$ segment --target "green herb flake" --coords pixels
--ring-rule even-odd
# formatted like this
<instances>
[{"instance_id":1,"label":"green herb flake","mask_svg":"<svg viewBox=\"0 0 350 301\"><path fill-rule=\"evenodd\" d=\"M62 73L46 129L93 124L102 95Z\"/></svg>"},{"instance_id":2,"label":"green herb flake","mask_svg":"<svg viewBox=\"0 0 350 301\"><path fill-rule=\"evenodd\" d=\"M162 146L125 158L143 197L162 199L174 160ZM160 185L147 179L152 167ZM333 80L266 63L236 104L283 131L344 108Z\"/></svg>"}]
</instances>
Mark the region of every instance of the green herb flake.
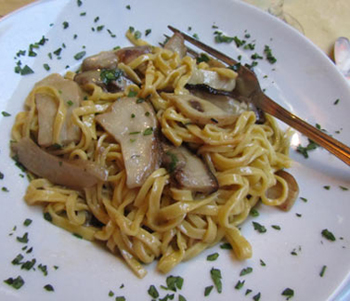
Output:
<instances>
[{"instance_id":1,"label":"green herb flake","mask_svg":"<svg viewBox=\"0 0 350 301\"><path fill-rule=\"evenodd\" d=\"M301 200L306 203L307 201L308 203L308 199L304 197L300 197Z\"/></svg>"},{"instance_id":2,"label":"green herb flake","mask_svg":"<svg viewBox=\"0 0 350 301\"><path fill-rule=\"evenodd\" d=\"M12 115L11 114L5 111L2 111L1 113L4 117L8 117Z\"/></svg>"},{"instance_id":3,"label":"green herb flake","mask_svg":"<svg viewBox=\"0 0 350 301\"><path fill-rule=\"evenodd\" d=\"M249 295L252 291L251 289L247 289L245 293L245 295Z\"/></svg>"},{"instance_id":4,"label":"green herb flake","mask_svg":"<svg viewBox=\"0 0 350 301\"><path fill-rule=\"evenodd\" d=\"M150 29L146 29L145 32L145 36L147 36L153 31Z\"/></svg>"},{"instance_id":5,"label":"green herb flake","mask_svg":"<svg viewBox=\"0 0 350 301\"><path fill-rule=\"evenodd\" d=\"M150 127L146 129L143 133L144 136L151 135L153 133L153 129L154 128Z\"/></svg>"},{"instance_id":6,"label":"green herb flake","mask_svg":"<svg viewBox=\"0 0 350 301\"><path fill-rule=\"evenodd\" d=\"M80 7L83 3L81 0L77 0L77 6Z\"/></svg>"},{"instance_id":7,"label":"green herb flake","mask_svg":"<svg viewBox=\"0 0 350 301\"><path fill-rule=\"evenodd\" d=\"M7 187L3 187L0 189L4 192L9 192L9 189Z\"/></svg>"},{"instance_id":8,"label":"green herb flake","mask_svg":"<svg viewBox=\"0 0 350 301\"><path fill-rule=\"evenodd\" d=\"M34 73L34 71L27 65L26 65L21 69L20 74L22 75L26 75Z\"/></svg>"},{"instance_id":9,"label":"green herb flake","mask_svg":"<svg viewBox=\"0 0 350 301\"><path fill-rule=\"evenodd\" d=\"M15 289L20 289L25 283L22 277L20 276L18 276L18 277L14 279L11 277L5 280L4 279L4 284L5 283L11 286Z\"/></svg>"},{"instance_id":10,"label":"green herb flake","mask_svg":"<svg viewBox=\"0 0 350 301\"><path fill-rule=\"evenodd\" d=\"M266 264L261 258L260 260L260 265L264 267L266 266Z\"/></svg>"},{"instance_id":11,"label":"green herb flake","mask_svg":"<svg viewBox=\"0 0 350 301\"><path fill-rule=\"evenodd\" d=\"M212 268L210 272L211 277L218 292L219 293L223 292L222 291L222 285L221 278L222 280L221 271L218 269Z\"/></svg>"},{"instance_id":12,"label":"green herb flake","mask_svg":"<svg viewBox=\"0 0 350 301\"><path fill-rule=\"evenodd\" d=\"M86 51L80 51L82 52L78 52L78 53L74 55L74 59L76 60L80 60L81 59L86 55Z\"/></svg>"},{"instance_id":13,"label":"green herb flake","mask_svg":"<svg viewBox=\"0 0 350 301\"><path fill-rule=\"evenodd\" d=\"M212 254L207 256L207 260L209 261L213 261L218 260L216 259L220 256L219 255L218 253L214 253Z\"/></svg>"},{"instance_id":14,"label":"green herb flake","mask_svg":"<svg viewBox=\"0 0 350 301\"><path fill-rule=\"evenodd\" d=\"M48 275L47 266L45 265L39 264L38 267L39 270L41 270L45 277L46 276Z\"/></svg>"},{"instance_id":15,"label":"green herb flake","mask_svg":"<svg viewBox=\"0 0 350 301\"><path fill-rule=\"evenodd\" d=\"M102 69L102 70L100 74L100 78L104 84L108 85L110 82L118 80L123 74L123 72L121 69L115 68L117 69L110 70L106 69Z\"/></svg>"},{"instance_id":16,"label":"green herb flake","mask_svg":"<svg viewBox=\"0 0 350 301\"><path fill-rule=\"evenodd\" d=\"M339 186L340 189L344 191L348 191L350 189L348 188L343 186Z\"/></svg>"},{"instance_id":17,"label":"green herb flake","mask_svg":"<svg viewBox=\"0 0 350 301\"><path fill-rule=\"evenodd\" d=\"M114 296L114 292L110 290L108 294L109 297L113 297Z\"/></svg>"},{"instance_id":18,"label":"green herb flake","mask_svg":"<svg viewBox=\"0 0 350 301\"><path fill-rule=\"evenodd\" d=\"M14 265L18 265L22 264L21 260L22 261L24 257L22 254L19 254L10 262Z\"/></svg>"},{"instance_id":19,"label":"green herb flake","mask_svg":"<svg viewBox=\"0 0 350 301\"><path fill-rule=\"evenodd\" d=\"M28 241L28 233L26 232L22 237L18 237L16 238L18 242L24 243L28 243L29 239Z\"/></svg>"},{"instance_id":20,"label":"green herb flake","mask_svg":"<svg viewBox=\"0 0 350 301\"><path fill-rule=\"evenodd\" d=\"M261 297L261 293L260 292L254 296L253 299L255 301L259 301Z\"/></svg>"},{"instance_id":21,"label":"green herb flake","mask_svg":"<svg viewBox=\"0 0 350 301\"><path fill-rule=\"evenodd\" d=\"M201 63L202 62L208 62L210 59L208 55L204 53L201 53L196 59L197 64Z\"/></svg>"},{"instance_id":22,"label":"green herb flake","mask_svg":"<svg viewBox=\"0 0 350 301\"><path fill-rule=\"evenodd\" d=\"M68 106L70 106L74 105L74 102L70 100L68 100L67 103Z\"/></svg>"},{"instance_id":23,"label":"green herb flake","mask_svg":"<svg viewBox=\"0 0 350 301\"><path fill-rule=\"evenodd\" d=\"M295 149L307 159L309 156L308 152L312 150L315 150L319 145L315 143L315 142L310 139L307 140L309 141L306 147L302 146L303 145L298 145L297 149Z\"/></svg>"},{"instance_id":24,"label":"green herb flake","mask_svg":"<svg viewBox=\"0 0 350 301\"><path fill-rule=\"evenodd\" d=\"M153 285L151 285L148 290L148 294L153 298L155 299L159 297L159 294L155 286Z\"/></svg>"},{"instance_id":25,"label":"green herb flake","mask_svg":"<svg viewBox=\"0 0 350 301\"><path fill-rule=\"evenodd\" d=\"M137 30L136 32L135 30L134 37L136 40L137 40L141 38L142 34L141 32Z\"/></svg>"},{"instance_id":26,"label":"green herb flake","mask_svg":"<svg viewBox=\"0 0 350 301\"><path fill-rule=\"evenodd\" d=\"M166 279L167 289L171 290L175 292L176 292L177 289L181 290L184 282L183 278L179 276L168 276Z\"/></svg>"},{"instance_id":27,"label":"green herb flake","mask_svg":"<svg viewBox=\"0 0 350 301\"><path fill-rule=\"evenodd\" d=\"M49 212L45 212L43 215L44 219L50 222L52 222L52 217Z\"/></svg>"},{"instance_id":28,"label":"green herb flake","mask_svg":"<svg viewBox=\"0 0 350 301\"><path fill-rule=\"evenodd\" d=\"M325 188L323 189L330 190L331 187L328 185L326 185L322 187Z\"/></svg>"},{"instance_id":29,"label":"green herb flake","mask_svg":"<svg viewBox=\"0 0 350 301\"><path fill-rule=\"evenodd\" d=\"M239 280L235 286L235 289L238 290L242 288L244 286L245 280L241 281Z\"/></svg>"},{"instance_id":30,"label":"green herb flake","mask_svg":"<svg viewBox=\"0 0 350 301\"><path fill-rule=\"evenodd\" d=\"M139 131L133 131L135 132L130 132L129 135L136 135L142 133Z\"/></svg>"},{"instance_id":31,"label":"green herb flake","mask_svg":"<svg viewBox=\"0 0 350 301\"><path fill-rule=\"evenodd\" d=\"M179 301L187 301L185 297L180 294L178 300Z\"/></svg>"},{"instance_id":32,"label":"green herb flake","mask_svg":"<svg viewBox=\"0 0 350 301\"><path fill-rule=\"evenodd\" d=\"M133 90L131 90L129 91L127 96L129 97L133 97L137 96L138 92ZM135 102L139 103L141 102L138 102L138 100Z\"/></svg>"},{"instance_id":33,"label":"green herb flake","mask_svg":"<svg viewBox=\"0 0 350 301\"><path fill-rule=\"evenodd\" d=\"M0 180L3 180L4 179L4 175L1 171L0 173Z\"/></svg>"},{"instance_id":34,"label":"green herb flake","mask_svg":"<svg viewBox=\"0 0 350 301\"><path fill-rule=\"evenodd\" d=\"M43 287L46 291L53 292L54 292L54 287L50 284L48 284Z\"/></svg>"},{"instance_id":35,"label":"green herb flake","mask_svg":"<svg viewBox=\"0 0 350 301\"><path fill-rule=\"evenodd\" d=\"M24 262L23 264L22 262L21 269L29 270L28 271L32 269L34 266L36 262L36 259L32 259L32 260Z\"/></svg>"},{"instance_id":36,"label":"green herb flake","mask_svg":"<svg viewBox=\"0 0 350 301\"><path fill-rule=\"evenodd\" d=\"M63 25L63 29L65 29L69 27L69 23L66 21L65 21L61 24Z\"/></svg>"},{"instance_id":37,"label":"green herb flake","mask_svg":"<svg viewBox=\"0 0 350 301\"><path fill-rule=\"evenodd\" d=\"M321 270L319 274L320 277L323 277L327 268L327 267L328 266L324 265Z\"/></svg>"},{"instance_id":38,"label":"green herb flake","mask_svg":"<svg viewBox=\"0 0 350 301\"><path fill-rule=\"evenodd\" d=\"M230 243L224 243L220 245L220 248L223 249L232 250L232 247Z\"/></svg>"},{"instance_id":39,"label":"green herb flake","mask_svg":"<svg viewBox=\"0 0 350 301\"><path fill-rule=\"evenodd\" d=\"M80 234L76 233L73 233L73 236L78 237L76 238L82 239L83 238Z\"/></svg>"},{"instance_id":40,"label":"green herb flake","mask_svg":"<svg viewBox=\"0 0 350 301\"><path fill-rule=\"evenodd\" d=\"M117 296L115 299L115 301L125 301L126 300L124 296Z\"/></svg>"},{"instance_id":41,"label":"green herb flake","mask_svg":"<svg viewBox=\"0 0 350 301\"><path fill-rule=\"evenodd\" d=\"M252 208L250 212L250 215L254 217L256 217L260 215L257 209L253 208Z\"/></svg>"},{"instance_id":42,"label":"green herb flake","mask_svg":"<svg viewBox=\"0 0 350 301\"><path fill-rule=\"evenodd\" d=\"M271 227L276 230L281 230L281 227L278 225L272 225Z\"/></svg>"},{"instance_id":43,"label":"green herb flake","mask_svg":"<svg viewBox=\"0 0 350 301\"><path fill-rule=\"evenodd\" d=\"M131 6L129 4L128 6L127 4L126 9L131 10Z\"/></svg>"},{"instance_id":44,"label":"green herb flake","mask_svg":"<svg viewBox=\"0 0 350 301\"><path fill-rule=\"evenodd\" d=\"M326 229L323 229L321 233L323 237L327 239L327 240L334 241L336 240L335 235L334 237L333 233Z\"/></svg>"},{"instance_id":45,"label":"green herb flake","mask_svg":"<svg viewBox=\"0 0 350 301\"><path fill-rule=\"evenodd\" d=\"M259 232L260 233L265 233L267 231L265 226L262 225L256 222L252 222L255 230Z\"/></svg>"},{"instance_id":46,"label":"green herb flake","mask_svg":"<svg viewBox=\"0 0 350 301\"><path fill-rule=\"evenodd\" d=\"M214 287L212 284L211 286L209 286L205 287L204 294L205 297L209 296Z\"/></svg>"},{"instance_id":47,"label":"green herb flake","mask_svg":"<svg viewBox=\"0 0 350 301\"><path fill-rule=\"evenodd\" d=\"M25 226L29 226L32 222L32 220L28 218L23 222L24 227Z\"/></svg>"},{"instance_id":48,"label":"green herb flake","mask_svg":"<svg viewBox=\"0 0 350 301\"><path fill-rule=\"evenodd\" d=\"M46 63L44 64L43 65L44 69L47 71L51 70L50 69L50 66Z\"/></svg>"},{"instance_id":49,"label":"green herb flake","mask_svg":"<svg viewBox=\"0 0 350 301\"><path fill-rule=\"evenodd\" d=\"M103 30L105 26L103 25L99 25L101 26L97 26L96 30L99 32Z\"/></svg>"},{"instance_id":50,"label":"green herb flake","mask_svg":"<svg viewBox=\"0 0 350 301\"><path fill-rule=\"evenodd\" d=\"M242 269L240 273L240 276L244 276L253 272L253 268L252 267L249 267Z\"/></svg>"},{"instance_id":51,"label":"green herb flake","mask_svg":"<svg viewBox=\"0 0 350 301\"><path fill-rule=\"evenodd\" d=\"M286 300L288 300L294 296L294 290L290 288L285 288L287 289L284 289L281 295L287 297Z\"/></svg>"},{"instance_id":52,"label":"green herb flake","mask_svg":"<svg viewBox=\"0 0 350 301\"><path fill-rule=\"evenodd\" d=\"M272 53L271 48L267 45L265 45L264 52L269 63L273 64L276 63L277 60Z\"/></svg>"},{"instance_id":53,"label":"green herb flake","mask_svg":"<svg viewBox=\"0 0 350 301\"><path fill-rule=\"evenodd\" d=\"M333 104L336 105L339 103L340 99L338 97L338 100L337 98Z\"/></svg>"}]
</instances>

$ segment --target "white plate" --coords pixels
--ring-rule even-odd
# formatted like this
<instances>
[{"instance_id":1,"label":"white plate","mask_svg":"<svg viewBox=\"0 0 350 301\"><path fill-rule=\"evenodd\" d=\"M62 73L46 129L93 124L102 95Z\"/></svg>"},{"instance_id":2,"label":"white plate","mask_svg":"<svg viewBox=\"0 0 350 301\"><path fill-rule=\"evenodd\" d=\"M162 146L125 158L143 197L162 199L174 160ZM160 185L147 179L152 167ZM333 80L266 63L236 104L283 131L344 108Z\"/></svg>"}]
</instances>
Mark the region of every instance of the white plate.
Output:
<instances>
[{"instance_id":1,"label":"white plate","mask_svg":"<svg viewBox=\"0 0 350 301\"><path fill-rule=\"evenodd\" d=\"M312 124L318 123L338 139L349 145L350 88L329 59L306 39L280 21L240 2L225 0L195 0L103 1L83 0L80 7L76 1L52 0L38 2L5 18L0 22L1 92L0 111L11 113L10 117L1 117L0 170L5 176L0 185L10 192L0 191L0 237L1 243L0 268L0 300L114 300L116 296L125 296L126 300L150 300L147 290L153 283L163 298L168 292L158 287L165 284L166 276L156 273L154 263L148 267L148 276L142 280L137 279L122 261L96 245L79 239L45 221L40 207L28 207L22 199L28 182L20 176L21 172L9 157L10 130L16 115L23 107L24 100L34 83L48 74L42 64L49 63L52 72L64 73L68 64L73 70L81 63L72 57L84 49L89 55L118 46L129 46L124 34L130 25L143 32L149 28L153 30L146 39L155 44L163 40L163 33L170 34L166 25L171 24L193 34L197 34L202 41L214 44L212 24L216 25L227 34L243 38L247 32L251 35L250 41L256 41L256 51L246 51L236 48L234 43L214 45L235 58L240 54L247 63L252 53L263 53L264 45L269 45L278 62L273 65L262 59L255 70L268 94L285 107ZM310 159L305 159L295 151L299 138L305 146L307 139L299 135L294 135L291 156L296 162L291 170L300 185L300 197L307 198L308 202L298 201L289 213L261 206L256 221L266 226L267 232L261 235L254 230L250 218L241 228L253 247L253 257L245 262L237 262L227 250L214 247L191 261L181 264L170 273L185 278L181 292L176 292L175 301L180 293L188 300L250 300L260 292L261 300L286 300L281 294L287 287L294 290L293 300L349 300L350 242L350 190L344 191L339 186L350 188L350 168L321 148L310 153ZM38 49L36 57L21 56L21 62L31 67L36 73L23 76L14 73L16 53L41 39L43 35L50 40ZM21 252L29 260L36 257L37 263L47 265L49 274L45 277L39 269L28 271L22 270L10 262ZM223 291L220 295L215 289L204 299L204 288L212 284L210 273L212 266L222 270ZM23 276L25 284L21 289L15 290L3 282L6 278ZM22 236L27 231L29 236L28 247L33 247L32 253L27 254L21 249L24 245L16 241L16 236ZM330 230L338 238L333 242L324 239L321 234L322 229ZM61 59L49 59L48 54L62 47ZM219 251L220 257L214 262L207 261L206 256ZM240 277L240 271L246 267L253 267L253 273ZM47 293L42 287L50 283L56 291ZM234 287L239 280L245 280L243 288L237 291ZM33 219L29 228L22 225L26 218ZM319 275L323 266L327 266L324 276ZM101 25L105 26L102 31L91 30ZM270 225L280 225L281 231L273 229ZM69 22L69 28L63 29L63 21ZM106 29L118 36L113 39ZM252 289L251 293L245 297L246 289ZM109 291L116 293L113 298L108 296ZM260 259L267 265L261 266Z\"/></svg>"}]
</instances>

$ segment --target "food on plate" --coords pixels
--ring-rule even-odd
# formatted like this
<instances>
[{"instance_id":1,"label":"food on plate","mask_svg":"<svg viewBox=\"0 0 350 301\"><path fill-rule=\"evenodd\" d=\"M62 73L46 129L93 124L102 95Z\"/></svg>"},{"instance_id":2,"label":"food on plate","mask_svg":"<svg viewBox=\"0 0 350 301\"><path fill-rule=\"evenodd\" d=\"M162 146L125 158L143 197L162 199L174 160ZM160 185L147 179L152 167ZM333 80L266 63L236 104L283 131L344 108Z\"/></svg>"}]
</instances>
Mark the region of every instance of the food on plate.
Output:
<instances>
[{"instance_id":1,"label":"food on plate","mask_svg":"<svg viewBox=\"0 0 350 301\"><path fill-rule=\"evenodd\" d=\"M25 101L25 110L17 115L12 131L12 154L26 169L31 179L24 200L30 205L42 205L46 216L54 224L88 240L103 242L111 252L120 254L138 277L146 276L145 264L158 260L157 269L166 274L179 263L190 259L222 240L229 242L236 257L243 260L252 256L252 247L238 228L247 218L252 208L260 203L289 210L298 195L298 187L294 177L282 169L290 167L288 132L282 131L272 117L258 110L248 102L241 102L232 97L238 73L211 58L201 62L187 53L182 36L176 33L163 47L155 47L138 38L129 30L126 35L135 46L102 52L86 58L77 72L69 72L64 75L52 74L36 84Z\"/></svg>"}]
</instances>

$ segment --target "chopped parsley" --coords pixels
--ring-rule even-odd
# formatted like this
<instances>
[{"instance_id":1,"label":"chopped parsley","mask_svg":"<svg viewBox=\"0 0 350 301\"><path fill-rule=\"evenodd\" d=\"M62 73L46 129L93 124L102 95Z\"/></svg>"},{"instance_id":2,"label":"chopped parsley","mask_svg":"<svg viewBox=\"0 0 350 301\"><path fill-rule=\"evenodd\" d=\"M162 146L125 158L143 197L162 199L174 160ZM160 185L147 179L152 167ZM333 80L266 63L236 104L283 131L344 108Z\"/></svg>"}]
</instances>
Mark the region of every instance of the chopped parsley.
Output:
<instances>
[{"instance_id":1,"label":"chopped parsley","mask_svg":"<svg viewBox=\"0 0 350 301\"><path fill-rule=\"evenodd\" d=\"M337 105L339 103L340 99L339 98L335 100L334 105Z\"/></svg>"},{"instance_id":2,"label":"chopped parsley","mask_svg":"<svg viewBox=\"0 0 350 301\"><path fill-rule=\"evenodd\" d=\"M220 247L221 249L225 249L232 250L232 247L230 243L224 243L220 245Z\"/></svg>"},{"instance_id":3,"label":"chopped parsley","mask_svg":"<svg viewBox=\"0 0 350 301\"><path fill-rule=\"evenodd\" d=\"M205 297L209 296L214 287L212 284L211 286L209 286L205 287L204 294Z\"/></svg>"},{"instance_id":4,"label":"chopped parsley","mask_svg":"<svg viewBox=\"0 0 350 301\"><path fill-rule=\"evenodd\" d=\"M169 172L172 173L176 168L177 163L178 161L178 157L173 153L169 151L165 154L169 156L171 161L169 165Z\"/></svg>"},{"instance_id":5,"label":"chopped parsley","mask_svg":"<svg viewBox=\"0 0 350 301\"><path fill-rule=\"evenodd\" d=\"M259 215L259 213L257 209L253 208L252 208L250 212L250 215L254 217L260 216Z\"/></svg>"},{"instance_id":6,"label":"chopped parsley","mask_svg":"<svg viewBox=\"0 0 350 301\"><path fill-rule=\"evenodd\" d=\"M235 289L239 290L240 289L244 286L245 280L241 281L239 280L235 286Z\"/></svg>"},{"instance_id":7,"label":"chopped parsley","mask_svg":"<svg viewBox=\"0 0 350 301\"><path fill-rule=\"evenodd\" d=\"M46 63L44 64L43 65L44 69L47 71L51 70L50 69L50 66Z\"/></svg>"},{"instance_id":8,"label":"chopped parsley","mask_svg":"<svg viewBox=\"0 0 350 301\"><path fill-rule=\"evenodd\" d=\"M260 233L265 233L267 231L265 226L262 225L256 222L252 222L255 230L259 232Z\"/></svg>"},{"instance_id":9,"label":"chopped parsley","mask_svg":"<svg viewBox=\"0 0 350 301\"><path fill-rule=\"evenodd\" d=\"M77 4L79 8L83 3L81 0L77 0Z\"/></svg>"},{"instance_id":10,"label":"chopped parsley","mask_svg":"<svg viewBox=\"0 0 350 301\"><path fill-rule=\"evenodd\" d=\"M287 288L283 290L282 295L283 296L287 297L286 300L288 300L294 296L294 290L290 288Z\"/></svg>"},{"instance_id":11,"label":"chopped parsley","mask_svg":"<svg viewBox=\"0 0 350 301\"><path fill-rule=\"evenodd\" d=\"M8 117L12 115L11 114L5 111L2 111L1 113L4 117Z\"/></svg>"},{"instance_id":12,"label":"chopped parsley","mask_svg":"<svg viewBox=\"0 0 350 301\"><path fill-rule=\"evenodd\" d=\"M134 37L136 40L137 40L141 38L142 34L141 32L137 30L136 32L135 30Z\"/></svg>"},{"instance_id":13,"label":"chopped parsley","mask_svg":"<svg viewBox=\"0 0 350 301\"><path fill-rule=\"evenodd\" d=\"M324 265L321 270L319 274L320 277L323 277L327 268L327 267L328 266Z\"/></svg>"},{"instance_id":14,"label":"chopped parsley","mask_svg":"<svg viewBox=\"0 0 350 301\"><path fill-rule=\"evenodd\" d=\"M146 129L143 133L144 136L151 135L153 133L153 129L154 128L150 127Z\"/></svg>"},{"instance_id":15,"label":"chopped parsley","mask_svg":"<svg viewBox=\"0 0 350 301\"><path fill-rule=\"evenodd\" d=\"M86 51L80 51L82 52L78 52L78 53L74 55L74 59L76 60L80 60L81 59L86 55Z\"/></svg>"},{"instance_id":16,"label":"chopped parsley","mask_svg":"<svg viewBox=\"0 0 350 301\"><path fill-rule=\"evenodd\" d=\"M266 56L266 58L269 62L269 63L273 64L276 63L277 60L272 53L272 52L269 46L267 45L265 45L264 52Z\"/></svg>"},{"instance_id":17,"label":"chopped parsley","mask_svg":"<svg viewBox=\"0 0 350 301\"><path fill-rule=\"evenodd\" d=\"M26 75L34 73L34 71L27 65L25 65L22 69L21 68L19 73L22 75Z\"/></svg>"},{"instance_id":18,"label":"chopped parsley","mask_svg":"<svg viewBox=\"0 0 350 301\"><path fill-rule=\"evenodd\" d=\"M114 299L117 301L125 301L126 300L124 296L118 296Z\"/></svg>"},{"instance_id":19,"label":"chopped parsley","mask_svg":"<svg viewBox=\"0 0 350 301\"><path fill-rule=\"evenodd\" d=\"M328 229L324 229L324 231L323 229L321 233L322 235L322 236L328 240L333 241L337 240L336 239L332 232L331 233Z\"/></svg>"},{"instance_id":20,"label":"chopped parsley","mask_svg":"<svg viewBox=\"0 0 350 301\"><path fill-rule=\"evenodd\" d=\"M46 291L54 292L52 291L54 291L54 287L50 284L48 284L43 287Z\"/></svg>"},{"instance_id":21,"label":"chopped parsley","mask_svg":"<svg viewBox=\"0 0 350 301\"><path fill-rule=\"evenodd\" d=\"M183 285L184 279L182 277L178 276L169 276L166 278L166 282L167 286L166 287L162 286L162 288L163 288L174 291L175 293L177 290L177 289L181 290Z\"/></svg>"},{"instance_id":22,"label":"chopped parsley","mask_svg":"<svg viewBox=\"0 0 350 301\"><path fill-rule=\"evenodd\" d=\"M281 230L281 227L278 225L272 225L271 227L276 230Z\"/></svg>"},{"instance_id":23,"label":"chopped parsley","mask_svg":"<svg viewBox=\"0 0 350 301\"><path fill-rule=\"evenodd\" d=\"M147 36L153 31L150 29L146 29L145 32L145 36Z\"/></svg>"},{"instance_id":24,"label":"chopped parsley","mask_svg":"<svg viewBox=\"0 0 350 301\"><path fill-rule=\"evenodd\" d=\"M23 261L24 257L22 254L19 254L10 262L14 265L18 265L22 264L22 259Z\"/></svg>"},{"instance_id":25,"label":"chopped parsley","mask_svg":"<svg viewBox=\"0 0 350 301\"><path fill-rule=\"evenodd\" d=\"M148 294L153 298L155 299L159 297L159 294L155 286L153 285L151 285L148 290Z\"/></svg>"},{"instance_id":26,"label":"chopped parsley","mask_svg":"<svg viewBox=\"0 0 350 301\"><path fill-rule=\"evenodd\" d=\"M218 292L219 293L223 292L222 291L222 283L221 278L222 280L221 271L218 269L212 268L210 272L211 277Z\"/></svg>"},{"instance_id":27,"label":"chopped parsley","mask_svg":"<svg viewBox=\"0 0 350 301\"><path fill-rule=\"evenodd\" d=\"M253 268L252 267L249 267L242 269L240 273L240 276L244 276L253 272Z\"/></svg>"},{"instance_id":28,"label":"chopped parsley","mask_svg":"<svg viewBox=\"0 0 350 301\"><path fill-rule=\"evenodd\" d=\"M28 232L26 232L22 237L18 237L16 238L18 242L24 243L28 243L29 239L28 241Z\"/></svg>"},{"instance_id":29,"label":"chopped parsley","mask_svg":"<svg viewBox=\"0 0 350 301\"><path fill-rule=\"evenodd\" d=\"M100 74L100 78L104 84L108 85L110 83L117 80L123 75L123 71L121 69L115 68L117 69L111 69L113 70L107 69L102 69L101 73Z\"/></svg>"},{"instance_id":30,"label":"chopped parsley","mask_svg":"<svg viewBox=\"0 0 350 301\"><path fill-rule=\"evenodd\" d=\"M219 256L219 254L218 253L214 253L212 254L207 256L207 260L210 261L215 261Z\"/></svg>"},{"instance_id":31,"label":"chopped parsley","mask_svg":"<svg viewBox=\"0 0 350 301\"><path fill-rule=\"evenodd\" d=\"M343 186L339 186L340 189L344 191L348 191L349 189L348 188Z\"/></svg>"},{"instance_id":32,"label":"chopped parsley","mask_svg":"<svg viewBox=\"0 0 350 301\"><path fill-rule=\"evenodd\" d=\"M132 8L130 7L132 6L128 5L127 4L126 9L130 10Z\"/></svg>"},{"instance_id":33,"label":"chopped parsley","mask_svg":"<svg viewBox=\"0 0 350 301\"><path fill-rule=\"evenodd\" d=\"M11 277L5 280L4 279L4 284L5 283L11 286L15 289L20 289L24 284L25 283L22 277L20 276L19 276L15 279Z\"/></svg>"},{"instance_id":34,"label":"chopped parsley","mask_svg":"<svg viewBox=\"0 0 350 301\"><path fill-rule=\"evenodd\" d=\"M69 27L69 23L66 21L65 21L61 24L63 25L63 29L65 29Z\"/></svg>"},{"instance_id":35,"label":"chopped parsley","mask_svg":"<svg viewBox=\"0 0 350 301\"><path fill-rule=\"evenodd\" d=\"M260 260L260 265L262 266L266 266L266 264L261 258Z\"/></svg>"},{"instance_id":36,"label":"chopped parsley","mask_svg":"<svg viewBox=\"0 0 350 301\"><path fill-rule=\"evenodd\" d=\"M298 145L297 149L296 150L306 158L310 157L309 156L308 152L312 150L315 150L319 145L315 143L315 142L310 139L308 139L308 145L305 147L301 146L303 145Z\"/></svg>"},{"instance_id":37,"label":"chopped parsley","mask_svg":"<svg viewBox=\"0 0 350 301\"><path fill-rule=\"evenodd\" d=\"M129 91L127 96L129 97L133 97L137 96L138 92L133 90L131 90ZM139 103L138 101L137 103Z\"/></svg>"},{"instance_id":38,"label":"chopped parsley","mask_svg":"<svg viewBox=\"0 0 350 301\"><path fill-rule=\"evenodd\" d=\"M197 64L201 63L202 62L208 62L210 59L208 55L204 53L201 53L196 59Z\"/></svg>"},{"instance_id":39,"label":"chopped parsley","mask_svg":"<svg viewBox=\"0 0 350 301\"><path fill-rule=\"evenodd\" d=\"M45 212L43 215L44 219L50 222L52 222L52 217L49 212Z\"/></svg>"},{"instance_id":40,"label":"chopped parsley","mask_svg":"<svg viewBox=\"0 0 350 301\"><path fill-rule=\"evenodd\" d=\"M29 226L32 222L32 220L28 218L23 222L24 227L25 226Z\"/></svg>"}]
</instances>

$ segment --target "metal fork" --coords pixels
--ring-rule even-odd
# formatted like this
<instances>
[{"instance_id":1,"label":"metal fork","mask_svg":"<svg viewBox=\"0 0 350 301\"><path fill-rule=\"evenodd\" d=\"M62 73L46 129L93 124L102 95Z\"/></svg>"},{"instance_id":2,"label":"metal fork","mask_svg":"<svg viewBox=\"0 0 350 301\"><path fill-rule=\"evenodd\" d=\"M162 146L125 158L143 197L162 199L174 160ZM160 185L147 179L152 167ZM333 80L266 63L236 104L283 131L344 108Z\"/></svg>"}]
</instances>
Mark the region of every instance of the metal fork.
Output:
<instances>
[{"instance_id":1,"label":"metal fork","mask_svg":"<svg viewBox=\"0 0 350 301\"><path fill-rule=\"evenodd\" d=\"M235 90L236 97L247 99L263 111L277 118L306 136L313 141L333 154L347 164L350 165L350 148L344 144L335 139L283 108L262 92L260 85L256 76L252 71L244 66L240 66L237 71L238 73L237 82ZM238 64L236 63L238 62L233 59L213 48L169 25L168 28L175 33L181 34L184 38L187 41L209 54L230 66Z\"/></svg>"}]
</instances>

